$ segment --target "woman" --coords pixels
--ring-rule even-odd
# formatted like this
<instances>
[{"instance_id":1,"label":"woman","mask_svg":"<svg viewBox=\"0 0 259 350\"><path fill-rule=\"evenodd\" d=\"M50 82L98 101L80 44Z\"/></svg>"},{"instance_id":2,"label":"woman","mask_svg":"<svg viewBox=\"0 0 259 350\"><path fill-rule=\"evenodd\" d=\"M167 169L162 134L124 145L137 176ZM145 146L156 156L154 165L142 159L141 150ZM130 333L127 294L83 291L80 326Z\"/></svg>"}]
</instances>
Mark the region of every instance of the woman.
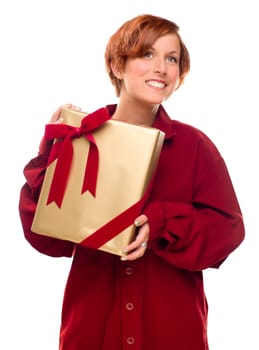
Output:
<instances>
[{"instance_id":1,"label":"woman","mask_svg":"<svg viewBox=\"0 0 259 350\"><path fill-rule=\"evenodd\" d=\"M169 20L151 15L141 15L124 23L110 39L107 45L105 56L107 70L118 97L118 104L106 106L111 118L158 128L166 134L151 195L142 213L135 221L138 231L135 240L125 248L126 257L121 257L60 240L34 234L30 229L45 170L51 143L42 140L39 155L28 163L24 170L27 182L21 189L19 208L25 237L35 249L50 256L61 256L74 257L64 295L60 336L60 350L120 350L124 349L147 350L208 350L207 327L207 303L203 285L203 269L218 268L233 250L237 248L244 238L244 226L241 211L223 158L211 140L200 130L175 120L171 120L162 105L183 82L190 67L189 54L179 34L179 27ZM51 122L59 122L61 107L52 116Z\"/></svg>"}]
</instances>

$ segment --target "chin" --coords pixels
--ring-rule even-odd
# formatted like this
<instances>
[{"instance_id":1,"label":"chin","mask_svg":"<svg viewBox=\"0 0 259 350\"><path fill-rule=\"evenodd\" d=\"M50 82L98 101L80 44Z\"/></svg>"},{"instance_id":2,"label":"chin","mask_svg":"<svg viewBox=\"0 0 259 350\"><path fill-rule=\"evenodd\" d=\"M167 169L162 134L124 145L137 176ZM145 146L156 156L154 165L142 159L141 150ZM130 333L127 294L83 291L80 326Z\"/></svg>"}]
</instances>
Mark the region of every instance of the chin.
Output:
<instances>
[{"instance_id":1,"label":"chin","mask_svg":"<svg viewBox=\"0 0 259 350\"><path fill-rule=\"evenodd\" d=\"M161 98L159 99L155 99L150 103L155 104L159 104L163 103L166 99L165 98Z\"/></svg>"},{"instance_id":2,"label":"chin","mask_svg":"<svg viewBox=\"0 0 259 350\"><path fill-rule=\"evenodd\" d=\"M165 101L166 98L163 96L153 96L149 98L149 100L148 98L146 102L153 104L160 104L164 101Z\"/></svg>"}]
</instances>

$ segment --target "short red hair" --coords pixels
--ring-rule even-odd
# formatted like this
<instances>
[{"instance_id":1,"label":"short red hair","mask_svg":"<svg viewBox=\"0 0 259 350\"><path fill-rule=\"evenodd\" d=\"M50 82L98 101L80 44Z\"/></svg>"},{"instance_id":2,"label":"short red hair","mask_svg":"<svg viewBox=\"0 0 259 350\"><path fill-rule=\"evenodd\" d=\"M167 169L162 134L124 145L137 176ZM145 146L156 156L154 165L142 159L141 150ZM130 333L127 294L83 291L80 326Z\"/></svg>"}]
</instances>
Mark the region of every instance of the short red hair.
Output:
<instances>
[{"instance_id":1,"label":"short red hair","mask_svg":"<svg viewBox=\"0 0 259 350\"><path fill-rule=\"evenodd\" d=\"M116 95L119 96L121 88L121 81L113 74L112 65L120 70L124 70L125 64L128 57L134 58L143 56L151 47L156 40L160 37L169 34L174 34L178 36L180 47L180 58L179 62L180 72L179 83L178 87L182 84L186 75L190 69L190 58L189 53L179 34L179 28L177 24L164 18L147 14L140 15L124 23L110 38L106 47L105 58L106 69L109 75L110 79L116 90Z\"/></svg>"}]
</instances>

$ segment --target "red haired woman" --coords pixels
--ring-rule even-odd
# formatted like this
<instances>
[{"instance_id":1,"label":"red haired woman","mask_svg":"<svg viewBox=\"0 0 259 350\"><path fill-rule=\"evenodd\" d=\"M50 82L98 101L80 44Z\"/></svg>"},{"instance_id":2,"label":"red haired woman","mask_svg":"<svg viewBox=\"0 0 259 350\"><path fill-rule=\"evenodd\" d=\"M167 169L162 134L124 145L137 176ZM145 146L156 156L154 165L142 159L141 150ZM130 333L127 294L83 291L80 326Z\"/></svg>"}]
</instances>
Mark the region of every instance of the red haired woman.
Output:
<instances>
[{"instance_id":1,"label":"red haired woman","mask_svg":"<svg viewBox=\"0 0 259 350\"><path fill-rule=\"evenodd\" d=\"M123 350L127 349L142 350L208 350L207 329L207 304L203 283L203 269L218 268L231 252L237 248L244 238L244 226L241 211L224 160L214 144L205 134L196 128L170 118L162 105L183 82L190 68L189 53L180 36L178 26L170 20L152 15L140 15L124 23L110 39L106 47L105 58L107 70L118 97L118 104L105 107L111 118L158 128L166 134L151 195L142 213L135 221L138 231L135 240L124 248L128 255L122 257L77 245L71 242L42 236L31 232L31 226L51 146L48 142L42 142L39 155L28 163L24 170L26 183L21 190L19 208L25 237L36 250L48 255L74 257L65 290L60 335L60 350ZM52 116L52 122L58 122L61 107Z\"/></svg>"}]
</instances>

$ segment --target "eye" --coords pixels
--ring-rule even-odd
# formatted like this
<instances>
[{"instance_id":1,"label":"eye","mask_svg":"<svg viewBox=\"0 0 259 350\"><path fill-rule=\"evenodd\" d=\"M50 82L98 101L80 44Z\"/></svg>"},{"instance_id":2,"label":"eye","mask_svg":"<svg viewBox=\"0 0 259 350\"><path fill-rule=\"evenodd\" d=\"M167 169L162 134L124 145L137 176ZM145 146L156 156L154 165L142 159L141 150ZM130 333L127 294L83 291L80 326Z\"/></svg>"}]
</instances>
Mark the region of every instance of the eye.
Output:
<instances>
[{"instance_id":1,"label":"eye","mask_svg":"<svg viewBox=\"0 0 259 350\"><path fill-rule=\"evenodd\" d=\"M148 51L144 53L143 57L146 58L152 58L153 56L153 55L152 51Z\"/></svg>"},{"instance_id":2,"label":"eye","mask_svg":"<svg viewBox=\"0 0 259 350\"><path fill-rule=\"evenodd\" d=\"M178 63L178 59L174 56L170 56L166 58L168 59L167 60L171 63Z\"/></svg>"}]
</instances>

